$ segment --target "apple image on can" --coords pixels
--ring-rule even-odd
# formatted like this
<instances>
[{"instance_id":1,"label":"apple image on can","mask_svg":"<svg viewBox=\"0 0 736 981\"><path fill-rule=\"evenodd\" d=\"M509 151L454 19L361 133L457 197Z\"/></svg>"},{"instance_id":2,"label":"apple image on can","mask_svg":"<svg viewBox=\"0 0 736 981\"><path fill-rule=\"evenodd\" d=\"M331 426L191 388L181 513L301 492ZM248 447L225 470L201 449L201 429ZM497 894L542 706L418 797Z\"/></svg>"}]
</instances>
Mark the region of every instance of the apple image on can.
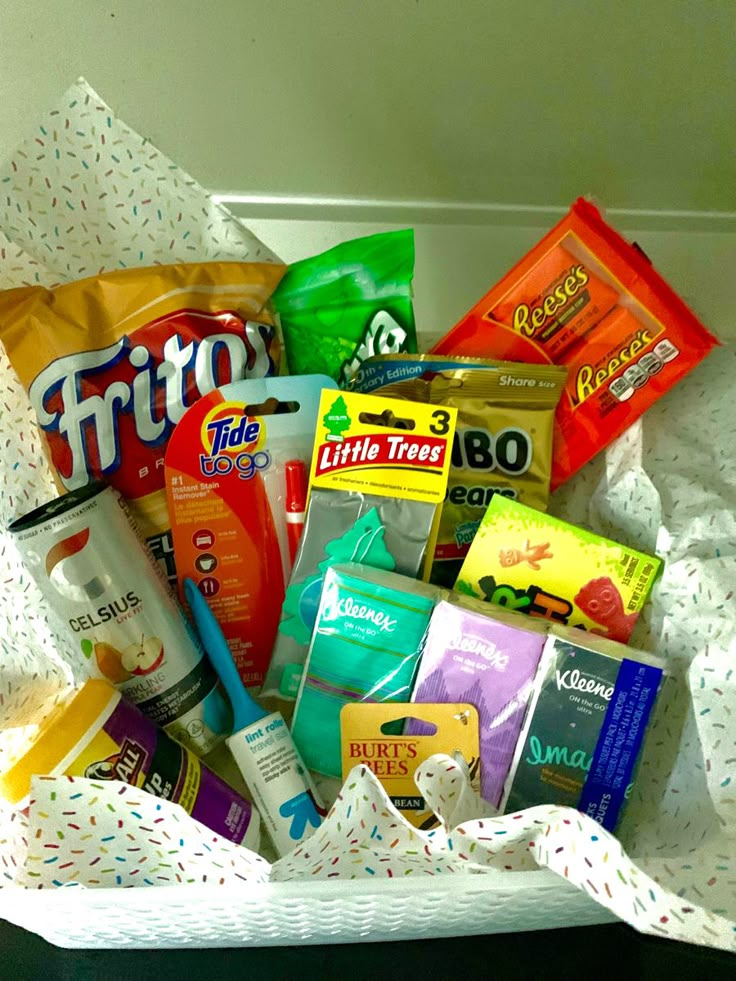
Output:
<instances>
[{"instance_id":1,"label":"apple image on can","mask_svg":"<svg viewBox=\"0 0 736 981\"><path fill-rule=\"evenodd\" d=\"M94 646L94 652L96 661L101 674L114 684L120 684L130 679L131 674L122 663L122 654L113 646L105 642L97 642Z\"/></svg>"},{"instance_id":2,"label":"apple image on can","mask_svg":"<svg viewBox=\"0 0 736 981\"><path fill-rule=\"evenodd\" d=\"M140 641L129 645L123 649L121 658L122 666L133 675L147 675L157 670L162 664L164 657L164 651L162 641L156 637L146 638L142 636Z\"/></svg>"}]
</instances>

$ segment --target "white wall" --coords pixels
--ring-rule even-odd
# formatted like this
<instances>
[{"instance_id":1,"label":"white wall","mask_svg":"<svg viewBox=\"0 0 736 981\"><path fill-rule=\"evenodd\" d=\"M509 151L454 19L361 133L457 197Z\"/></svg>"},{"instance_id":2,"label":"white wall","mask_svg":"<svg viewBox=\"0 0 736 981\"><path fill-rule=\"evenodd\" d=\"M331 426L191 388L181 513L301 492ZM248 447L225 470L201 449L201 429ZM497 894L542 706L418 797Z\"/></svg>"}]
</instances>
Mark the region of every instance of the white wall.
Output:
<instances>
[{"instance_id":1,"label":"white wall","mask_svg":"<svg viewBox=\"0 0 736 981\"><path fill-rule=\"evenodd\" d=\"M736 212L736 159L734 141L736 3L731 0L209 0L0 0L0 156L16 144L36 114L81 73L131 123L211 189L228 191L563 206L579 193L594 193L611 208Z\"/></svg>"}]
</instances>

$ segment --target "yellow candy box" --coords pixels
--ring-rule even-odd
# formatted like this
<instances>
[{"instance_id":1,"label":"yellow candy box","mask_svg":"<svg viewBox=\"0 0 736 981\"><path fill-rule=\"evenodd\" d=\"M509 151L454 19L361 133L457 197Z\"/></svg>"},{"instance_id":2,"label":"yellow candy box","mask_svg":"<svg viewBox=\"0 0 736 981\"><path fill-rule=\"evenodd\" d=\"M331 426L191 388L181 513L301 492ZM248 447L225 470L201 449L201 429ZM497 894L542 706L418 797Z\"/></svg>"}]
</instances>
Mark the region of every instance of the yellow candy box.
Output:
<instances>
[{"instance_id":1,"label":"yellow candy box","mask_svg":"<svg viewBox=\"0 0 736 981\"><path fill-rule=\"evenodd\" d=\"M604 538L496 494L492 499L458 577L455 590L520 612L581 628L622 643L628 641L639 614L662 567L661 560Z\"/></svg>"}]
</instances>

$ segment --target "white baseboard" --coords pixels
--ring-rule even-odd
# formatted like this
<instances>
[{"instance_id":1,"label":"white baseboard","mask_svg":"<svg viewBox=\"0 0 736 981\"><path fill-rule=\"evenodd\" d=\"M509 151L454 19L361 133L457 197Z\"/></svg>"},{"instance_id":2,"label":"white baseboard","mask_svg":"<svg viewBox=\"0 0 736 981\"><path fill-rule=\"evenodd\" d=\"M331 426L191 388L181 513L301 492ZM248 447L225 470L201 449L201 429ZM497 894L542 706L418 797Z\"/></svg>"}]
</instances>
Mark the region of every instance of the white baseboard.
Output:
<instances>
[{"instance_id":1,"label":"white baseboard","mask_svg":"<svg viewBox=\"0 0 736 981\"><path fill-rule=\"evenodd\" d=\"M214 197L240 216L278 219L389 223L517 226L550 227L567 211L567 206L431 200L377 199L355 197L266 194L232 191L214 192ZM606 207L605 211L613 223L623 228L691 231L736 232L736 211L711 211L634 209Z\"/></svg>"}]
</instances>

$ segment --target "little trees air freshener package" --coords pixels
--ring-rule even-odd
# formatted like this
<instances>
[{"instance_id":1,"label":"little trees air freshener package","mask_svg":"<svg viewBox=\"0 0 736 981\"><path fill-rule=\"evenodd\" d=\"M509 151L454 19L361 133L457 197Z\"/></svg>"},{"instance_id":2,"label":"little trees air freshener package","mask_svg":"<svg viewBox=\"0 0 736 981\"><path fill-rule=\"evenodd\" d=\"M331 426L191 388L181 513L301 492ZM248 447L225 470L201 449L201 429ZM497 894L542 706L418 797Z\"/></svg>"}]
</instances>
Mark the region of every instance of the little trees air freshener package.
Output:
<instances>
[{"instance_id":1,"label":"little trees air freshener package","mask_svg":"<svg viewBox=\"0 0 736 981\"><path fill-rule=\"evenodd\" d=\"M289 470L300 464L304 477L304 496L321 391L335 384L323 375L244 380L213 391L190 407L172 435L165 458L165 475L180 595L184 599L183 581L189 577L206 598L223 631L244 685L261 686L273 645L285 589L291 569Z\"/></svg>"},{"instance_id":2,"label":"little trees air freshener package","mask_svg":"<svg viewBox=\"0 0 736 981\"><path fill-rule=\"evenodd\" d=\"M414 232L410 229L374 235L342 243L324 253L291 264L274 298L284 335L289 370L293 374L322 373L345 385L365 359L374 354L416 350L416 335L412 299L412 282L414 263Z\"/></svg>"},{"instance_id":3,"label":"little trees air freshener package","mask_svg":"<svg viewBox=\"0 0 736 981\"><path fill-rule=\"evenodd\" d=\"M330 566L340 562L354 562L416 578L429 578L441 506L445 495L457 409L433 406L347 392L324 391L320 402L310 478L310 496L303 533L285 599L274 650L262 694L292 701L296 694L316 617L324 574Z\"/></svg>"},{"instance_id":4,"label":"little trees air freshener package","mask_svg":"<svg viewBox=\"0 0 736 981\"><path fill-rule=\"evenodd\" d=\"M434 754L441 753L453 757L460 766L466 766L476 789L479 767L479 722L477 710L472 704L457 703L420 705L403 703L374 704L355 702L344 705L341 711L342 776L345 781L353 767L362 764L368 767L379 779L397 810L416 827L426 830L438 825L438 819L419 792L414 777L418 768ZM406 725L401 735L402 721L406 719L420 722L422 732L409 734Z\"/></svg>"},{"instance_id":5,"label":"little trees air freshener package","mask_svg":"<svg viewBox=\"0 0 736 981\"><path fill-rule=\"evenodd\" d=\"M351 384L354 390L442 406L454 406L458 412L446 498L444 503L430 581L448 587L452 587L487 507L495 493L545 511L549 495L553 443L554 415L566 380L566 370L552 365L531 365L466 358L452 359L422 355L391 355L372 358L360 368Z\"/></svg>"},{"instance_id":6,"label":"little trees air freshener package","mask_svg":"<svg viewBox=\"0 0 736 981\"><path fill-rule=\"evenodd\" d=\"M552 363L568 367L568 380L556 416L555 449L551 484L553 491L631 425L650 406L698 364L718 342L653 267L645 255L610 227L593 204L581 198L574 203L567 215L482 298L434 348L433 354L490 357L529 363Z\"/></svg>"}]
</instances>

